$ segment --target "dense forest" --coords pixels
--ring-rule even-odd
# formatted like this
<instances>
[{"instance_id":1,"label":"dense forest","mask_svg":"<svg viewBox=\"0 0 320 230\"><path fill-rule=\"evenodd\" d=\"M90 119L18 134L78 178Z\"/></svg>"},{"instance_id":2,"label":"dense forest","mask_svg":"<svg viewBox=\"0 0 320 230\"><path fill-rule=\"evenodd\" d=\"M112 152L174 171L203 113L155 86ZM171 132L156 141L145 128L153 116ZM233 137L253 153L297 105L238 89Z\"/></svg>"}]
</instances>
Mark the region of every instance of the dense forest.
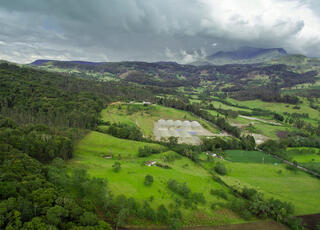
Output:
<instances>
[{"instance_id":1,"label":"dense forest","mask_svg":"<svg viewBox=\"0 0 320 230\"><path fill-rule=\"evenodd\" d=\"M120 210L117 203L108 192L108 186L106 181L89 177L85 170L73 171L70 175L66 170L63 160L72 158L74 143L86 133L88 129L94 129L100 122L99 112L112 101L121 100L126 101L153 98L153 92L157 91L161 94L161 89L153 87L145 88L131 85L127 83L112 82L104 83L74 78L59 74L36 70L28 67L20 67L14 64L2 63L0 67L0 153L0 185L0 229L110 229L110 225L101 218L116 226ZM105 211L104 217L96 216L97 208ZM116 217L107 219L108 215ZM52 162L48 167L47 162Z\"/></svg>"}]
</instances>

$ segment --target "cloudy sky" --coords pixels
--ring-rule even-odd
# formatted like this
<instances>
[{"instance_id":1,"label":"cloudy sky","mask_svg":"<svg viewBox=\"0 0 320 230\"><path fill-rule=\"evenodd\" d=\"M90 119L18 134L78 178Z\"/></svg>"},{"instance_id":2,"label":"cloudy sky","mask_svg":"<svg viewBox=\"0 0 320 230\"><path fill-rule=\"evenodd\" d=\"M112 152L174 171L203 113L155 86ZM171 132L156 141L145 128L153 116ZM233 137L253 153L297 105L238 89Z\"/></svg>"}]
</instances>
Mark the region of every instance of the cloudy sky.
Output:
<instances>
[{"instance_id":1,"label":"cloudy sky","mask_svg":"<svg viewBox=\"0 0 320 230\"><path fill-rule=\"evenodd\" d=\"M267 48L284 47L289 53L299 53L311 56L320 57L320 0L314 0L146 0L0 0L0 59L23 63L28 63L38 59L105 61L139 60L150 61L177 61L181 63L187 63L220 50L230 50L243 46L249 46Z\"/></svg>"}]
</instances>

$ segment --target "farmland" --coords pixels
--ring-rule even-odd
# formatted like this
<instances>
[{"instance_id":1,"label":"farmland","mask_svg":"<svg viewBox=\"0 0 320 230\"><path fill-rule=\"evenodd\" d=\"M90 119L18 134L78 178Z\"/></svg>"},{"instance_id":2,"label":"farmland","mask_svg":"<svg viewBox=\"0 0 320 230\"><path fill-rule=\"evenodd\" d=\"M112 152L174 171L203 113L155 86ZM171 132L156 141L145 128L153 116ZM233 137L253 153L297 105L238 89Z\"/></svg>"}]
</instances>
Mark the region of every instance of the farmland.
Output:
<instances>
[{"instance_id":1,"label":"farmland","mask_svg":"<svg viewBox=\"0 0 320 230\"><path fill-rule=\"evenodd\" d=\"M320 173L320 156L319 152L320 152L318 148L311 148L302 147L298 148L287 148L284 152L289 160L297 162L300 165L307 168L317 172Z\"/></svg>"},{"instance_id":2,"label":"farmland","mask_svg":"<svg viewBox=\"0 0 320 230\"><path fill-rule=\"evenodd\" d=\"M316 213L320 211L319 207L314 205L320 198L320 194L317 192L320 188L320 183L319 179L312 177L301 171L289 170L285 164L282 164L277 160L267 155L263 156L261 152L247 152L235 150L236 151L226 151L226 159L231 161L223 161L229 171L228 175L223 177L223 180L228 184L242 187L245 186L252 187L264 193L266 197L273 197L285 201L293 203L296 207L295 214L305 214Z\"/></svg>"},{"instance_id":3,"label":"farmland","mask_svg":"<svg viewBox=\"0 0 320 230\"><path fill-rule=\"evenodd\" d=\"M146 145L160 148L161 146L153 144L119 139L106 134L96 132L92 132L79 142L74 154L74 158L68 162L69 168L85 168L92 177L107 178L111 191L116 195L122 194L128 197L134 197L137 201L152 200L151 205L156 208L162 203L169 208L176 205L177 199L183 201L183 198L173 193L168 189L166 184L169 179L174 179L180 182L186 182L192 192L198 192L203 194L206 200L206 204L199 204L195 210L182 208L183 216L185 216L184 224L188 226L199 225L219 225L229 223L239 223L244 221L224 207L220 207L212 211L210 207L212 203L226 203L226 201L216 196L210 195L210 189L222 189L228 192L228 189L213 180L208 172L190 160L171 151L169 151L142 158L138 158L138 148ZM155 166L149 167L144 164L147 160L152 160L170 166L171 170ZM143 184L144 178L148 173L154 177L154 182L150 188ZM112 166L116 161L121 163L121 170L117 173L112 170ZM174 155L176 160L168 162L164 160L166 155ZM103 156L110 153L114 154L112 159L105 159ZM195 217L199 215L204 216L199 219ZM230 198L233 195L229 194Z\"/></svg>"},{"instance_id":4,"label":"farmland","mask_svg":"<svg viewBox=\"0 0 320 230\"><path fill-rule=\"evenodd\" d=\"M170 120L181 120L198 121L203 127L207 129L213 133L219 133L218 129L214 127L214 126L190 113L190 112L179 110L158 105L143 106L142 104L126 104L120 103L111 105L106 109L103 110L101 114L103 120L113 123L119 122L138 126L146 137L152 137L153 135L154 124L161 119Z\"/></svg>"}]
</instances>

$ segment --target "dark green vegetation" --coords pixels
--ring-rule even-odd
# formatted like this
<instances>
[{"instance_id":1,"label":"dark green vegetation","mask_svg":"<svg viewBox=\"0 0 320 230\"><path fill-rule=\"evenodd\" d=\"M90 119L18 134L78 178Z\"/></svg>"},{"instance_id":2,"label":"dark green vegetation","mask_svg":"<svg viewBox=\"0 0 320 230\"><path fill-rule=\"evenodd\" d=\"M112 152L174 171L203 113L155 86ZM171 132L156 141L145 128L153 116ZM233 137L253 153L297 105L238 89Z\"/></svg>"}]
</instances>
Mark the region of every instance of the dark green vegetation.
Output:
<instances>
[{"instance_id":1,"label":"dark green vegetation","mask_svg":"<svg viewBox=\"0 0 320 230\"><path fill-rule=\"evenodd\" d=\"M176 63L147 63L139 62L105 63L56 62L52 61L40 63L41 67L19 66L8 63L0 63L0 148L1 152L0 181L0 229L104 229L128 226L169 226L173 229L178 229L182 226L216 225L245 222L261 219L273 219L294 229L302 229L300 223L292 216L320 212L319 207L315 205L320 199L320 181L295 167L299 165L319 172L320 124L319 80L317 60L296 56L285 56L271 62L246 65L204 66L180 65ZM173 137L167 142L155 142L152 135L154 122L161 118L177 120L196 120L216 136L204 138L199 146L177 144L177 139ZM273 155L294 162L293 167L285 165Z\"/></svg>"},{"instance_id":2,"label":"dark green vegetation","mask_svg":"<svg viewBox=\"0 0 320 230\"><path fill-rule=\"evenodd\" d=\"M264 154L263 152L257 151L251 151L227 150L225 154L225 159L232 162L249 163L280 163L280 161L269 155Z\"/></svg>"}]
</instances>

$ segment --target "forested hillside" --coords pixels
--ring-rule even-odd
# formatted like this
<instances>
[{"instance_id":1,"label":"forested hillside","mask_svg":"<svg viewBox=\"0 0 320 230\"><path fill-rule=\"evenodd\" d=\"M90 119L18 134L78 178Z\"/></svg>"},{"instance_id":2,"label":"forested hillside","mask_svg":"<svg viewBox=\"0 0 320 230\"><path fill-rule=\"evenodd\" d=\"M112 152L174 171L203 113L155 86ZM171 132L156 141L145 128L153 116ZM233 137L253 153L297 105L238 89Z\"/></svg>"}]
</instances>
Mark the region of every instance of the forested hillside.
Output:
<instances>
[{"instance_id":1,"label":"forested hillside","mask_svg":"<svg viewBox=\"0 0 320 230\"><path fill-rule=\"evenodd\" d=\"M100 219L105 219L105 217L97 217L97 208L113 213L111 197L108 196L108 186L105 180L91 178L87 175L85 170L75 170L71 174L67 173L63 160L71 159L75 142L85 135L88 129L94 129L100 121L99 112L114 100L138 100L142 98L153 97L150 89L144 89L124 83L118 83L112 82L104 83L81 79L67 77L59 74L36 70L3 62L0 66L0 153L0 198L0 229L84 229L85 225L89 229L110 229L110 225ZM55 158L54 162L48 165Z\"/></svg>"}]
</instances>

